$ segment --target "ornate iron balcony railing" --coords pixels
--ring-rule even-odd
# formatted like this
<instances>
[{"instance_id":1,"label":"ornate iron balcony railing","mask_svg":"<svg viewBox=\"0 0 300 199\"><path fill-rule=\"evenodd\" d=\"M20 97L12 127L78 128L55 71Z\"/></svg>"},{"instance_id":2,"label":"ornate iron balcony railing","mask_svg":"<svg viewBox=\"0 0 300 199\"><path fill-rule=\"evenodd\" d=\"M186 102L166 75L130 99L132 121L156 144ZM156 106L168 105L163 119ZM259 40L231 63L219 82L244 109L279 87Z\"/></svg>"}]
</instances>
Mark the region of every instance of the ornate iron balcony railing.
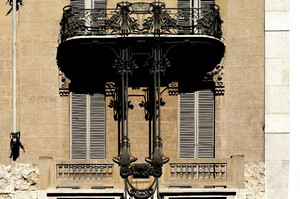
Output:
<instances>
[{"instance_id":1,"label":"ornate iron balcony railing","mask_svg":"<svg viewBox=\"0 0 300 199\"><path fill-rule=\"evenodd\" d=\"M125 36L133 34L138 35L204 35L212 36L216 38L221 38L222 34L221 25L223 21L221 20L219 12L219 6L215 5L212 5L200 8L166 8L164 3L160 2L147 3L143 2L136 3L122 2L117 4L116 9L80 9L69 6L64 7L62 19L60 23L61 28L60 35L60 40L63 41L71 37L78 36L91 36L114 35L120 35Z\"/></svg>"}]
</instances>

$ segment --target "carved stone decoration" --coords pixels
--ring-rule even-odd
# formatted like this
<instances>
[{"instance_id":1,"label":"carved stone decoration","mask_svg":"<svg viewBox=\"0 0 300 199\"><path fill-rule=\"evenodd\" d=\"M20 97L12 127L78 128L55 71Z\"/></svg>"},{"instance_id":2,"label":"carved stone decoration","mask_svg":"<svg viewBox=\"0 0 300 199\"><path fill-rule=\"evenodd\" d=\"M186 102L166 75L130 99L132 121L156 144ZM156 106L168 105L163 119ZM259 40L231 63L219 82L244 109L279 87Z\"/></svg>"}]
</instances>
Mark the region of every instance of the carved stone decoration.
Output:
<instances>
[{"instance_id":1,"label":"carved stone decoration","mask_svg":"<svg viewBox=\"0 0 300 199\"><path fill-rule=\"evenodd\" d=\"M106 82L105 85L105 95L108 96L115 96L116 94L116 86L114 82Z\"/></svg>"},{"instance_id":2,"label":"carved stone decoration","mask_svg":"<svg viewBox=\"0 0 300 199\"><path fill-rule=\"evenodd\" d=\"M168 86L168 92L169 96L177 96L179 93L178 86L178 82L171 82Z\"/></svg>"},{"instance_id":3,"label":"carved stone decoration","mask_svg":"<svg viewBox=\"0 0 300 199\"><path fill-rule=\"evenodd\" d=\"M59 70L59 74L60 84L59 93L60 97L70 96L69 95L69 85L70 81L66 78L64 73L60 71Z\"/></svg>"},{"instance_id":4,"label":"carved stone decoration","mask_svg":"<svg viewBox=\"0 0 300 199\"><path fill-rule=\"evenodd\" d=\"M225 87L222 81L224 75L223 71L224 67L220 65L217 65L214 70L207 74L211 77L210 78L215 82L215 95L224 95L225 91Z\"/></svg>"}]
</instances>

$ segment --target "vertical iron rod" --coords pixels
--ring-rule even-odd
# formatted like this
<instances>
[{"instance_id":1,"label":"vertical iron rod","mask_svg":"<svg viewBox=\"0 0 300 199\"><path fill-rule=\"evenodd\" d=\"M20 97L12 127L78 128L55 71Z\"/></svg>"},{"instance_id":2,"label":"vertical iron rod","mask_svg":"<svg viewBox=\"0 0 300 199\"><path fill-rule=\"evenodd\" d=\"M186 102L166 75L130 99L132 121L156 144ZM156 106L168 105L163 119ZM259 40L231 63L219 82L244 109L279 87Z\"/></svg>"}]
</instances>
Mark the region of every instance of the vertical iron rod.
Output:
<instances>
[{"instance_id":1,"label":"vertical iron rod","mask_svg":"<svg viewBox=\"0 0 300 199\"><path fill-rule=\"evenodd\" d=\"M122 72L122 86L121 84L122 89L121 94L122 92L122 123L121 121L122 125L122 141L123 143L123 139L125 135L124 134L125 129L124 128L125 109L125 84L124 80L125 76L124 78L125 69L123 65ZM124 53L122 50L122 60L124 60Z\"/></svg>"},{"instance_id":2,"label":"vertical iron rod","mask_svg":"<svg viewBox=\"0 0 300 199\"><path fill-rule=\"evenodd\" d=\"M160 139L161 135L161 112L160 108L161 108L160 104L161 100L160 87L160 73L161 67L159 63L158 67L157 76L157 85L158 89L157 87L158 97L158 136ZM157 54L157 60L160 61L161 59L161 49L159 48L156 50L158 51Z\"/></svg>"},{"instance_id":3,"label":"vertical iron rod","mask_svg":"<svg viewBox=\"0 0 300 199\"><path fill-rule=\"evenodd\" d=\"M147 109L149 116L148 120L149 118L149 157L151 157L152 151L152 128L151 130L152 125L151 120L152 122L151 110L149 108L149 103ZM145 102L150 102L150 87L147 88L147 93Z\"/></svg>"},{"instance_id":4,"label":"vertical iron rod","mask_svg":"<svg viewBox=\"0 0 300 199\"><path fill-rule=\"evenodd\" d=\"M128 139L128 127L129 121L128 123L129 119L128 104L128 69L126 69L125 74L125 107L126 123L126 131L125 135ZM127 55L128 55L127 53L126 57ZM127 61L127 57L126 58Z\"/></svg>"},{"instance_id":5,"label":"vertical iron rod","mask_svg":"<svg viewBox=\"0 0 300 199\"><path fill-rule=\"evenodd\" d=\"M17 131L17 70L16 47L16 0L13 0L13 132L16 133Z\"/></svg>"},{"instance_id":6,"label":"vertical iron rod","mask_svg":"<svg viewBox=\"0 0 300 199\"><path fill-rule=\"evenodd\" d=\"M157 88L156 90L157 84L157 62L156 49L154 49L154 65L155 63L154 69L153 80L154 78L153 93L153 107L154 105L153 110L153 152L154 150L155 145L155 141L156 135L157 127L156 124L157 126L156 118L157 120L156 114L157 116L157 107L156 102L157 104L156 96Z\"/></svg>"}]
</instances>

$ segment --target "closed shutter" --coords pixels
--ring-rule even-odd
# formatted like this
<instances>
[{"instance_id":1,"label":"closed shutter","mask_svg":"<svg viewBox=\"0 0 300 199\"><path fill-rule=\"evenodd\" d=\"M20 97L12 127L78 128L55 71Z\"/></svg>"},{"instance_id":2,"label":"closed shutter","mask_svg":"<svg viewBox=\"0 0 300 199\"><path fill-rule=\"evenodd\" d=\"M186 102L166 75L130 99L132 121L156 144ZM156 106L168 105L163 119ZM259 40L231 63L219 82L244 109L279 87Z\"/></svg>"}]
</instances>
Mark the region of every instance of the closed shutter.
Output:
<instances>
[{"instance_id":1,"label":"closed shutter","mask_svg":"<svg viewBox=\"0 0 300 199\"><path fill-rule=\"evenodd\" d=\"M72 114L71 119L72 145L72 159L83 159L87 158L87 147L86 149L87 143L87 139L86 135L87 129L87 117L86 119L87 112L86 99L86 95L82 94L72 94Z\"/></svg>"},{"instance_id":2,"label":"closed shutter","mask_svg":"<svg viewBox=\"0 0 300 199\"><path fill-rule=\"evenodd\" d=\"M198 158L213 158L214 156L214 96L213 92L209 89L204 89L206 90L202 90L198 91Z\"/></svg>"},{"instance_id":3,"label":"closed shutter","mask_svg":"<svg viewBox=\"0 0 300 199\"><path fill-rule=\"evenodd\" d=\"M99 9L105 9L106 7L106 0L94 0L94 8Z\"/></svg>"},{"instance_id":4,"label":"closed shutter","mask_svg":"<svg viewBox=\"0 0 300 199\"><path fill-rule=\"evenodd\" d=\"M190 6L190 0L178 0L178 8L190 8L191 4Z\"/></svg>"},{"instance_id":5,"label":"closed shutter","mask_svg":"<svg viewBox=\"0 0 300 199\"><path fill-rule=\"evenodd\" d=\"M99 8L103 9L106 8L106 0L92 0L88 1L82 0L70 0L70 5L77 8L81 9L90 8Z\"/></svg>"},{"instance_id":6,"label":"closed shutter","mask_svg":"<svg viewBox=\"0 0 300 199\"><path fill-rule=\"evenodd\" d=\"M100 94L97 94L90 96L90 158L93 159L105 159L105 99L104 95Z\"/></svg>"},{"instance_id":7,"label":"closed shutter","mask_svg":"<svg viewBox=\"0 0 300 199\"><path fill-rule=\"evenodd\" d=\"M189 93L187 94L181 94L180 97L180 158L194 158L195 156L195 130L196 132L195 125L195 94L193 93Z\"/></svg>"},{"instance_id":8,"label":"closed shutter","mask_svg":"<svg viewBox=\"0 0 300 199\"><path fill-rule=\"evenodd\" d=\"M215 4L214 0L202 0L201 3L201 7L210 6L208 5Z\"/></svg>"},{"instance_id":9,"label":"closed shutter","mask_svg":"<svg viewBox=\"0 0 300 199\"><path fill-rule=\"evenodd\" d=\"M83 0L70 0L70 4L71 6L76 8L83 9L85 8L85 1Z\"/></svg>"},{"instance_id":10,"label":"closed shutter","mask_svg":"<svg viewBox=\"0 0 300 199\"><path fill-rule=\"evenodd\" d=\"M179 158L214 158L214 149L215 145L214 140L214 93L209 89L204 89L194 93L182 94L180 96L180 117L179 140Z\"/></svg>"},{"instance_id":11,"label":"closed shutter","mask_svg":"<svg viewBox=\"0 0 300 199\"><path fill-rule=\"evenodd\" d=\"M207 6L211 4L215 4L214 0L178 0L178 8L188 8L192 7L196 8L203 7Z\"/></svg>"}]
</instances>

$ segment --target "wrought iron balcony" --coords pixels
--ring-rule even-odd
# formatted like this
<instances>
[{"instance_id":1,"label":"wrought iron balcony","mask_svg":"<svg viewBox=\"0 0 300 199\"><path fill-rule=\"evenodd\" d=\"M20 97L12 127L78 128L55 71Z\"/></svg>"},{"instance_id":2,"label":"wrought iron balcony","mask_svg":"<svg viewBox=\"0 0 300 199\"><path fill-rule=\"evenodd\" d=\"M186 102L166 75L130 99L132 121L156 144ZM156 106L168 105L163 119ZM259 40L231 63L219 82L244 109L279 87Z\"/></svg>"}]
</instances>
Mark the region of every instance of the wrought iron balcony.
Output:
<instances>
[{"instance_id":1,"label":"wrought iron balcony","mask_svg":"<svg viewBox=\"0 0 300 199\"><path fill-rule=\"evenodd\" d=\"M221 27L222 21L219 14L219 6L215 5L212 5L200 8L166 8L165 3L159 2L148 3L142 2L136 3L122 2L117 4L116 9L80 9L69 6L66 6L63 10L63 17L60 24L61 27L60 38L62 42L71 37L83 36L123 35L121 36L136 35L206 35L221 39L222 35Z\"/></svg>"},{"instance_id":2,"label":"wrought iron balcony","mask_svg":"<svg viewBox=\"0 0 300 199\"><path fill-rule=\"evenodd\" d=\"M105 93L104 88L105 82L115 82L119 81L119 76L117 70L118 66L123 64L120 60L122 56L122 51L127 47L130 59L126 63L131 60L134 61L134 72L129 81L129 86L136 87L149 87L148 83L152 81L152 75L148 73L154 62L152 53L154 49L159 47L162 52L161 64L168 68L168 72L164 73L164 77L161 82L161 86L166 86L172 82L179 82L179 92L191 92L200 88L202 84L200 81L205 79L208 72L212 71L220 63L225 51L225 44L221 41L222 33L221 26L222 22L217 5L212 5L200 8L167 8L165 3L159 2L147 3L143 2L137 3L121 2L117 4L116 9L79 9L68 6L64 8L64 12L61 22L60 42L57 53L57 63L59 68L71 82L70 87L70 91L81 92L98 92Z\"/></svg>"}]
</instances>

